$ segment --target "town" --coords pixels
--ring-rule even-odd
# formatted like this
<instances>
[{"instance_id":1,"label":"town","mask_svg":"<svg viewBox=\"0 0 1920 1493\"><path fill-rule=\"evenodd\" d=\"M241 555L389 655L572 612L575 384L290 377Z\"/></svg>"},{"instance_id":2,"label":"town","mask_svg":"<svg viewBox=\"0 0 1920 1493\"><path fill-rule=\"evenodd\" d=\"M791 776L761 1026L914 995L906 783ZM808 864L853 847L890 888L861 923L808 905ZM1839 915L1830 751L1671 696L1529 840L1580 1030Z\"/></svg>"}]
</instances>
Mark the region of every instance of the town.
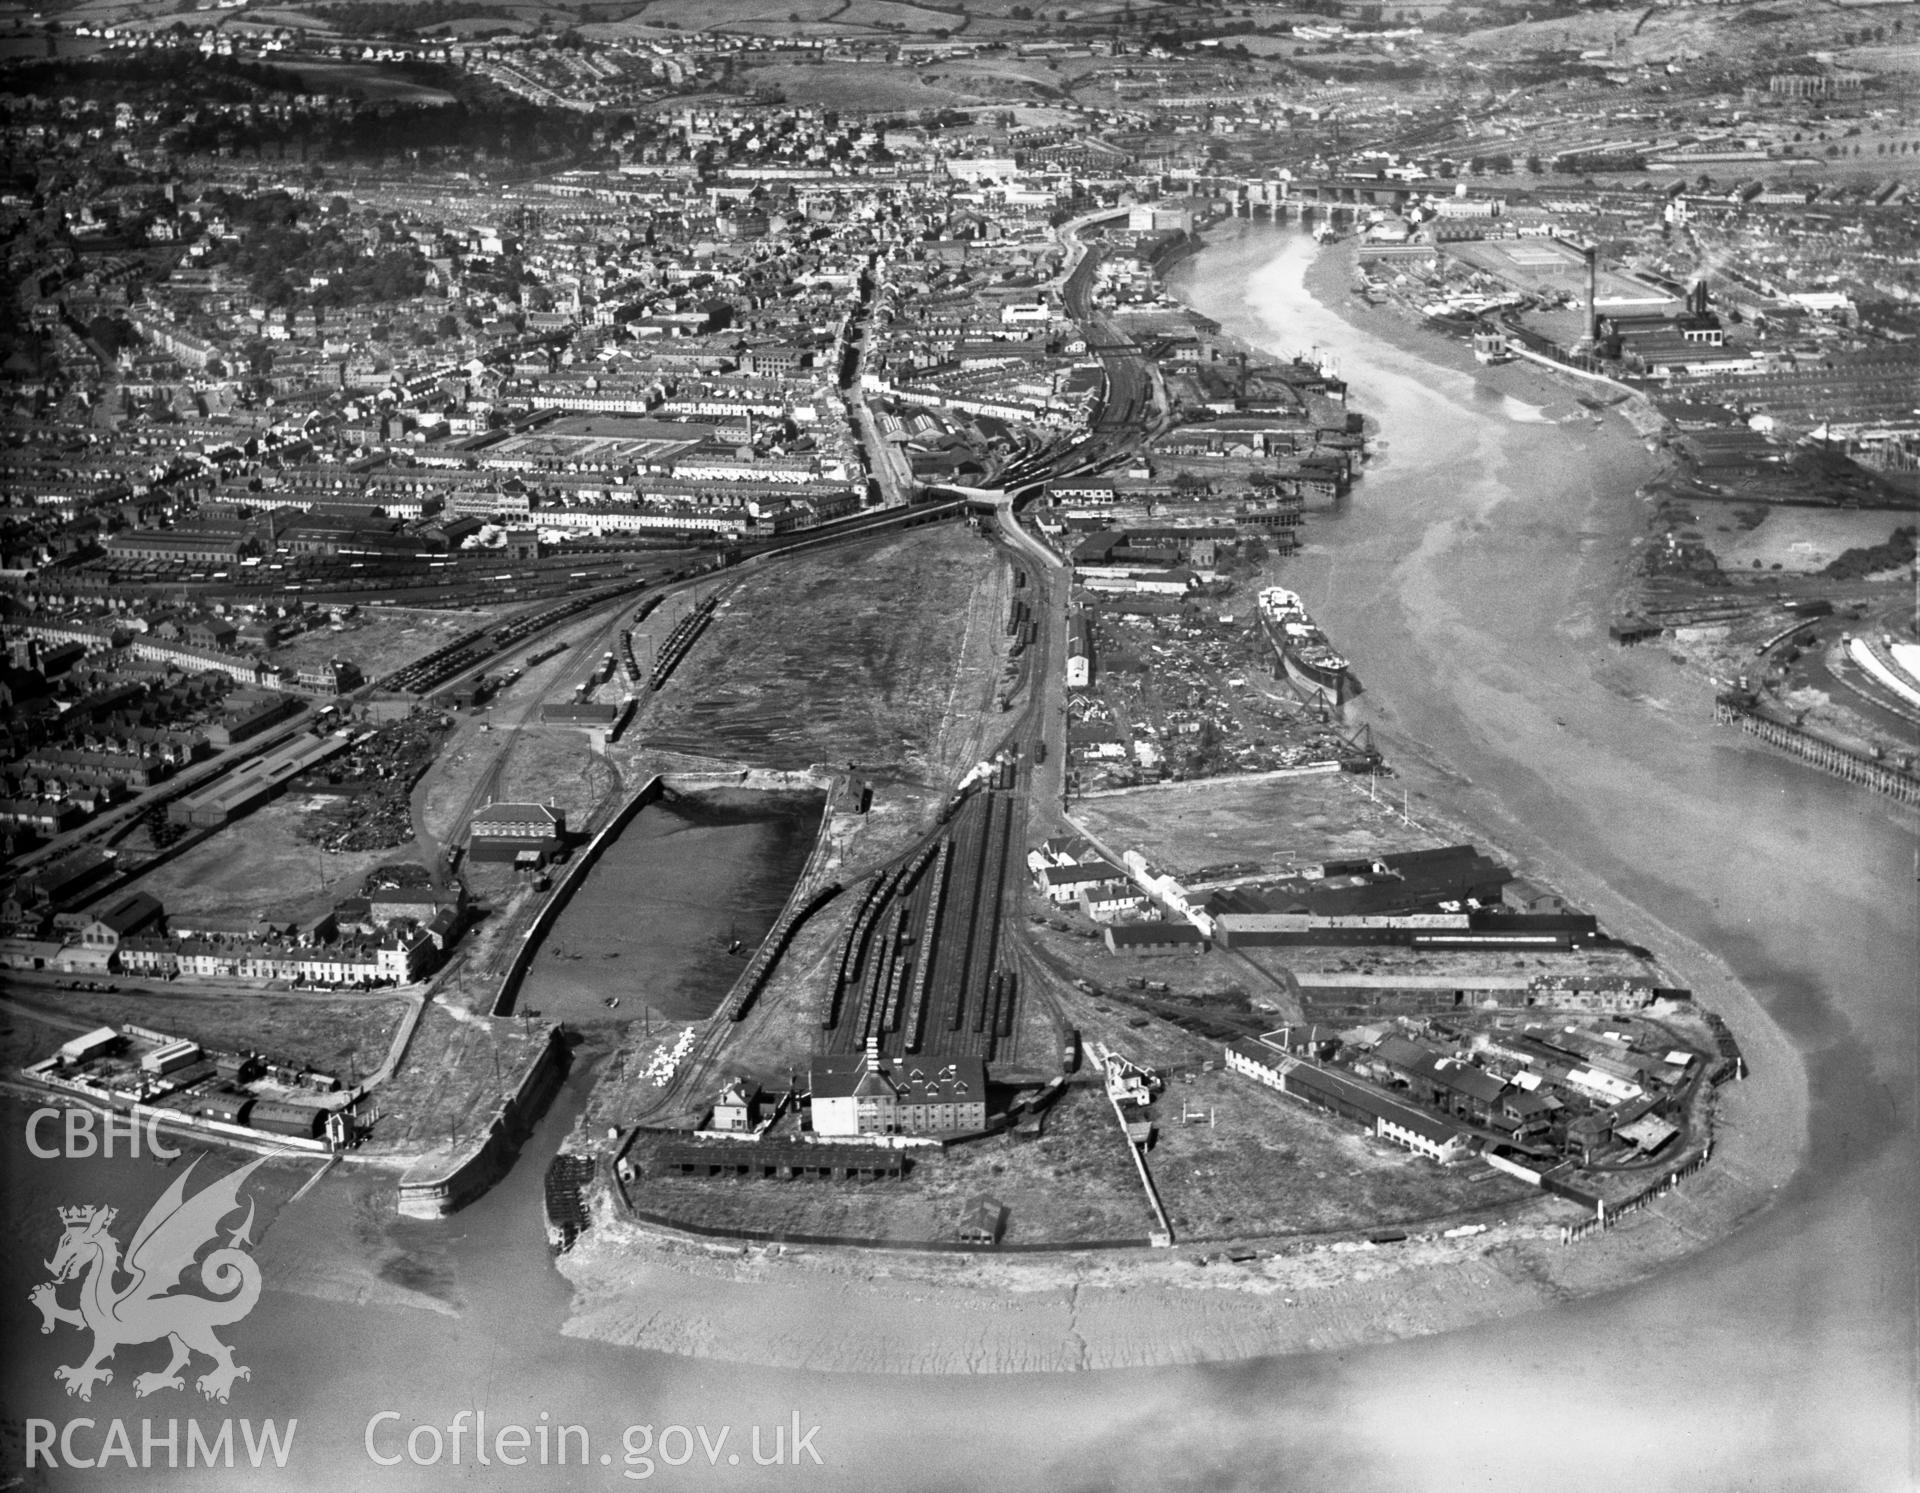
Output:
<instances>
[{"instance_id":1,"label":"town","mask_svg":"<svg viewBox=\"0 0 1920 1493\"><path fill-rule=\"evenodd\" d=\"M1434 5L971 7L959 28L907 34L877 6L801 2L791 17L705 30L656 6L571 25L391 4L16 19L0 69L9 296L0 330L0 613L7 645L0 751L0 957L19 1016L8 1059L23 1091L121 1109L242 1147L260 1134L391 1171L400 1212L438 1218L496 1182L581 1047L608 1058L546 1183L547 1228L562 1249L599 1224L754 1241L1247 1249L1302 1238L1372 1247L1519 1219L1571 1246L1711 1164L1718 1094L1747 1071L1739 1039L1661 960L1460 825L1413 811L1370 724L1366 675L1288 582L1302 547L1365 503L1381 436L1329 346L1262 351L1180 301L1178 270L1223 228L1311 233L1344 268L1350 301L1499 368L1548 369L1578 421L1628 420L1662 464L1608 646L1667 649L1717 718L1867 792L1919 803L1920 642L1912 583L1920 498L1920 261L1909 6L1761 11L1736 50L1713 44L1715 7L1536 9ZM699 931L705 1009L676 1008L581 909L662 812L747 820L764 793L808 831L764 914ZM1321 1164L1277 1175L1244 1165L1247 1148L1282 1144Z\"/></svg>"}]
</instances>

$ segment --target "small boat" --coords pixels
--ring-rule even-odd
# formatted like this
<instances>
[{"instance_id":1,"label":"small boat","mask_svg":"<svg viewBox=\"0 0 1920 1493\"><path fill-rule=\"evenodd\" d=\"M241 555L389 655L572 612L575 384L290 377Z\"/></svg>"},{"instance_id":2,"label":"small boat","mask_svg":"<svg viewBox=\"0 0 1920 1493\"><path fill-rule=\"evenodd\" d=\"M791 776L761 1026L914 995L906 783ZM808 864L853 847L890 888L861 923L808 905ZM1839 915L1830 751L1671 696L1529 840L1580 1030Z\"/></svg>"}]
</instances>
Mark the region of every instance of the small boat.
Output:
<instances>
[{"instance_id":1,"label":"small boat","mask_svg":"<svg viewBox=\"0 0 1920 1493\"><path fill-rule=\"evenodd\" d=\"M727 952L731 955L738 955L743 950L743 941L735 937L730 943Z\"/></svg>"},{"instance_id":2,"label":"small boat","mask_svg":"<svg viewBox=\"0 0 1920 1493\"><path fill-rule=\"evenodd\" d=\"M609 1009L616 1009L620 1004L620 998L616 996L611 996L604 999L603 1004Z\"/></svg>"}]
</instances>

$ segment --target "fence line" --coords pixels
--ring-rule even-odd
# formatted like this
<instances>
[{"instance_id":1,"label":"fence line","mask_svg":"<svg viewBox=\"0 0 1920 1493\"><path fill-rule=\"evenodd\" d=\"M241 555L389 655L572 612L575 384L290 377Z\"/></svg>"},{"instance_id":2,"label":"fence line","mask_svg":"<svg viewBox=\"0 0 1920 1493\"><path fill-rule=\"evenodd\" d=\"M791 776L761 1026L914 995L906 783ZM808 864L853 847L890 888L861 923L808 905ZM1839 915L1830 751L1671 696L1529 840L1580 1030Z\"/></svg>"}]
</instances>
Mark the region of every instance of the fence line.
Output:
<instances>
[{"instance_id":1,"label":"fence line","mask_svg":"<svg viewBox=\"0 0 1920 1493\"><path fill-rule=\"evenodd\" d=\"M1626 1200L1610 1206L1601 1200L1594 1217L1576 1224L1561 1227L1561 1242L1563 1246L1579 1242L1597 1232L1603 1232L1621 1219L1644 1209L1676 1189L1681 1182L1695 1174L1706 1165L1712 1154L1712 1144L1709 1140L1698 1154Z\"/></svg>"}]
</instances>

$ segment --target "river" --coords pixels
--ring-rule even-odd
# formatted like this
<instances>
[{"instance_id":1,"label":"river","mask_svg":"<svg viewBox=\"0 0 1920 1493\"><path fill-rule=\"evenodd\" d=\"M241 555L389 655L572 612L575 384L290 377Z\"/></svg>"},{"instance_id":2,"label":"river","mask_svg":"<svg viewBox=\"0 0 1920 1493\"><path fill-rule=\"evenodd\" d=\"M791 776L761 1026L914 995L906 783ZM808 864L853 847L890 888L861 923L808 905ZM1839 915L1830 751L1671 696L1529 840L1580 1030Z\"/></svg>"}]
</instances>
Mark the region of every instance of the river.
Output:
<instances>
[{"instance_id":1,"label":"river","mask_svg":"<svg viewBox=\"0 0 1920 1493\"><path fill-rule=\"evenodd\" d=\"M746 1368L715 1360L672 1358L563 1339L567 1294L539 1240L539 1170L580 1102L580 1073L504 1185L443 1225L386 1219L364 1181L331 1179L272 1218L269 1294L228 1336L257 1371L224 1411L177 1395L135 1402L122 1377L84 1408L59 1394L50 1367L74 1360L76 1332L38 1338L21 1288L0 1299L10 1358L6 1416L299 1416L296 1450L276 1473L57 1473L52 1487L579 1488L623 1486L622 1426L733 1428L712 1459L689 1434L686 1466L652 1462L653 1482L668 1487L1224 1489L1457 1490L1888 1490L1912 1486L1916 1187L1914 826L1885 805L1710 726L1707 700L1652 648L1626 660L1604 642L1604 608L1632 522L1631 440L1540 416L1555 398L1487 394L1463 371L1432 365L1316 304L1302 287L1312 247L1301 237L1265 228L1227 238L1182 268L1182 293L1209 315L1278 350L1327 347L1388 439L1389 459L1361 482L1346 517L1311 528L1290 579L1369 687L1361 705L1414 790L1484 822L1490 839L1551 871L1603 877L1613 907L1722 955L1808 1065L1809 1161L1768 1210L1739 1232L1634 1287L1461 1332L1358 1351L1202 1367L1034 1377L864 1378ZM136 1217L167 1176L149 1167L114 1175L28 1159L10 1151L9 1278L39 1280L57 1228L40 1206L110 1196ZM502 1468L406 1461L405 1434L479 1408L498 1425L579 1422L592 1430L591 1467ZM798 1417L822 1463L755 1468L747 1437ZM148 1368L151 1348L125 1350L133 1368Z\"/></svg>"}]
</instances>

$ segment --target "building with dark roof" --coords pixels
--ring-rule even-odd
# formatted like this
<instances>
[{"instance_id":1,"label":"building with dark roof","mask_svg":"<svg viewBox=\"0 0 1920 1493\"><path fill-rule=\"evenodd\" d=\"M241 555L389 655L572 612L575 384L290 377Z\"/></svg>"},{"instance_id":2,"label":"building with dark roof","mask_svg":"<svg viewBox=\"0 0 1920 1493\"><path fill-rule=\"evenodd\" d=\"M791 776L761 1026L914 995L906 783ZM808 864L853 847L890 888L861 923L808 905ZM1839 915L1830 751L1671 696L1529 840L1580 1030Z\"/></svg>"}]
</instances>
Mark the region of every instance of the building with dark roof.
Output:
<instances>
[{"instance_id":1,"label":"building with dark roof","mask_svg":"<svg viewBox=\"0 0 1920 1493\"><path fill-rule=\"evenodd\" d=\"M812 1128L817 1135L932 1134L981 1130L986 1123L986 1079L983 1061L978 1056L927 1054L883 1058L874 1043L858 1058L823 1057L816 1060L810 1072Z\"/></svg>"},{"instance_id":2,"label":"building with dark roof","mask_svg":"<svg viewBox=\"0 0 1920 1493\"><path fill-rule=\"evenodd\" d=\"M1359 1123L1379 1137L1445 1164L1464 1158L1472 1151L1472 1138L1454 1122L1407 1105L1358 1078L1276 1050L1258 1041L1242 1040L1229 1044L1225 1051L1226 1067L1273 1088Z\"/></svg>"},{"instance_id":3,"label":"building with dark roof","mask_svg":"<svg viewBox=\"0 0 1920 1493\"><path fill-rule=\"evenodd\" d=\"M956 1230L956 1238L961 1243L990 1247L998 1244L1004 1224L1007 1210L999 1201L985 1195L979 1195L967 1200L964 1213Z\"/></svg>"},{"instance_id":4,"label":"building with dark roof","mask_svg":"<svg viewBox=\"0 0 1920 1493\"><path fill-rule=\"evenodd\" d=\"M326 1111L314 1105L263 1098L258 1098L252 1106L246 1123L253 1129L310 1140L318 1138L324 1126Z\"/></svg>"},{"instance_id":5,"label":"building with dark roof","mask_svg":"<svg viewBox=\"0 0 1920 1493\"><path fill-rule=\"evenodd\" d=\"M1414 1097L1421 1103L1478 1124L1487 1124L1499 1110L1499 1103L1508 1083L1490 1072L1456 1058L1437 1054L1423 1045L1397 1034L1390 1034L1375 1048L1373 1056L1395 1080L1406 1083Z\"/></svg>"},{"instance_id":6,"label":"building with dark roof","mask_svg":"<svg viewBox=\"0 0 1920 1493\"><path fill-rule=\"evenodd\" d=\"M1146 957L1203 953L1208 943L1198 927L1186 922L1155 921L1135 924L1108 924L1102 936L1109 953Z\"/></svg>"},{"instance_id":7,"label":"building with dark roof","mask_svg":"<svg viewBox=\"0 0 1920 1493\"><path fill-rule=\"evenodd\" d=\"M759 1085L744 1076L736 1076L727 1080L716 1100L709 1124L710 1129L737 1132L751 1131L759 1125L762 1095Z\"/></svg>"},{"instance_id":8,"label":"building with dark roof","mask_svg":"<svg viewBox=\"0 0 1920 1493\"><path fill-rule=\"evenodd\" d=\"M474 812L469 828L469 856L476 861L518 861L525 855L543 861L563 847L565 833L564 812L552 807L535 803L492 803Z\"/></svg>"},{"instance_id":9,"label":"building with dark roof","mask_svg":"<svg viewBox=\"0 0 1920 1493\"><path fill-rule=\"evenodd\" d=\"M89 947L113 950L118 948L122 940L159 921L163 914L163 906L157 898L147 892L131 892L117 899L105 908L100 910L80 929L79 942Z\"/></svg>"},{"instance_id":10,"label":"building with dark roof","mask_svg":"<svg viewBox=\"0 0 1920 1493\"><path fill-rule=\"evenodd\" d=\"M733 1177L781 1180L826 1179L868 1180L900 1178L907 1172L908 1159L901 1151L877 1146L788 1144L759 1141L741 1142L671 1144L661 1148L656 1163L661 1172L700 1177Z\"/></svg>"},{"instance_id":11,"label":"building with dark roof","mask_svg":"<svg viewBox=\"0 0 1920 1493\"><path fill-rule=\"evenodd\" d=\"M1063 904L1075 901L1082 890L1096 891L1108 887L1123 887L1132 884L1124 871L1103 860L1086 863L1045 867L1037 873L1036 882L1039 889L1054 903Z\"/></svg>"}]
</instances>

